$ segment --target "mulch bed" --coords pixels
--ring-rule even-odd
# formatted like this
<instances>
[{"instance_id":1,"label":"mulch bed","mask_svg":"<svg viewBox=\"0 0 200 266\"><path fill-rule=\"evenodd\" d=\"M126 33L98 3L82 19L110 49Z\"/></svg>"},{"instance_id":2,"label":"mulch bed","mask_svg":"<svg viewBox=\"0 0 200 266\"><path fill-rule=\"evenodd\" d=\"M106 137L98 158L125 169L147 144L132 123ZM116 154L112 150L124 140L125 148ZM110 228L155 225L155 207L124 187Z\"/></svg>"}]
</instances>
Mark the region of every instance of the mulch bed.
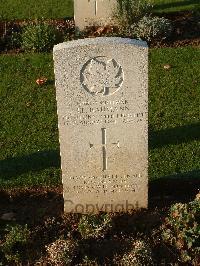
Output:
<instances>
[{"instance_id":1,"label":"mulch bed","mask_svg":"<svg viewBox=\"0 0 200 266\"><path fill-rule=\"evenodd\" d=\"M173 31L170 38L161 41L155 40L148 44L151 48L168 47L195 46L200 46L200 15L196 12L188 11L186 12L171 13L161 14L156 15L161 16L171 20L173 25ZM53 25L57 27L61 31L67 34L69 39L73 39L78 37L75 37L75 31L74 22L73 18L71 18L66 20L62 19L57 19L47 20L48 23ZM109 27L92 27L87 29L83 36L79 38L95 37L99 37L107 35L112 35L112 33L116 33L117 29ZM6 22L0 21L0 37L4 35L6 30L8 33L12 31L16 32L20 31L21 27L28 22L34 22L34 20L30 21L15 20L15 21ZM10 54L22 52L20 49L10 49L6 50L1 48L0 50L4 53L12 53Z\"/></svg>"},{"instance_id":2,"label":"mulch bed","mask_svg":"<svg viewBox=\"0 0 200 266\"><path fill-rule=\"evenodd\" d=\"M21 188L5 190L0 190L0 217L3 213L7 213L11 212L15 213L15 217L18 222L23 224L27 223L33 225L38 223L45 219L45 217L57 217L63 215L63 205L64 205L62 192L63 190L62 185L57 187L45 187ZM180 179L171 178L164 180L161 179L150 182L149 189L149 210L152 211L157 210L161 211L165 210L166 211L171 204L178 202L188 202L194 199L200 188L200 178L196 178Z\"/></svg>"},{"instance_id":3,"label":"mulch bed","mask_svg":"<svg viewBox=\"0 0 200 266\"><path fill-rule=\"evenodd\" d=\"M173 25L173 32L171 38L167 40L160 42L161 43L157 42L151 44L151 47L172 47L189 46L187 45L194 46L199 46L200 44L200 14L193 12L188 12L182 12L165 14L159 15L166 18L172 21Z\"/></svg>"},{"instance_id":4,"label":"mulch bed","mask_svg":"<svg viewBox=\"0 0 200 266\"><path fill-rule=\"evenodd\" d=\"M29 259L29 265L35 265L34 263L40 259L41 253L45 254L45 246L54 241L63 235L67 238L69 233L73 239L79 240L85 255L96 257L104 265L110 265L115 253L119 254L129 247L129 241L130 237L135 237L142 234L148 239L152 238L152 243L157 262L161 263L163 259L168 263L177 262L177 253L167 246L157 237L152 237L153 228L158 228L163 222L167 214L171 204L178 202L188 202L194 199L200 188L200 178L170 178L168 179L161 179L150 182L149 189L149 206L148 210L143 210L126 214L121 213L117 214L112 214L113 228L105 238L82 240L77 230L77 225L80 218L80 214L63 214L63 197L62 193L63 189L61 185L57 187L43 187L21 188L5 190L0 190L0 215L10 212L14 214L14 219L8 223L27 224L32 232L32 243L30 249L27 251L32 259ZM46 265L46 257L44 257L41 265ZM0 230L3 221L0 218ZM80 256L76 259L80 260ZM73 265L77 265L75 262Z\"/></svg>"}]
</instances>

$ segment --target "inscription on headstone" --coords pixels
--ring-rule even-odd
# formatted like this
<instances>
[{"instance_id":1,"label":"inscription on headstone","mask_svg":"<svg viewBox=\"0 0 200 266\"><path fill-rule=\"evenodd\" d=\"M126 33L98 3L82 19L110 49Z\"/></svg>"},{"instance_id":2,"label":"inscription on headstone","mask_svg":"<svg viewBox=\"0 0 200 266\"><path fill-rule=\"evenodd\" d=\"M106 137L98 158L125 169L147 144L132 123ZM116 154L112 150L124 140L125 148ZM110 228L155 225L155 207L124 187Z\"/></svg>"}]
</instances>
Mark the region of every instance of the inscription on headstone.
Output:
<instances>
[{"instance_id":1,"label":"inscription on headstone","mask_svg":"<svg viewBox=\"0 0 200 266\"><path fill-rule=\"evenodd\" d=\"M74 0L74 12L75 24L78 29L83 30L85 27L94 25L97 26L99 25L102 26L115 23L114 22L113 15L115 9L117 5L117 0Z\"/></svg>"},{"instance_id":2,"label":"inscription on headstone","mask_svg":"<svg viewBox=\"0 0 200 266\"><path fill-rule=\"evenodd\" d=\"M126 211L138 208L147 207L148 163L148 48L145 42L120 38L98 38L73 41L54 46L54 55L59 132L65 208L65 212L73 212L86 213L103 211L110 212Z\"/></svg>"}]
</instances>

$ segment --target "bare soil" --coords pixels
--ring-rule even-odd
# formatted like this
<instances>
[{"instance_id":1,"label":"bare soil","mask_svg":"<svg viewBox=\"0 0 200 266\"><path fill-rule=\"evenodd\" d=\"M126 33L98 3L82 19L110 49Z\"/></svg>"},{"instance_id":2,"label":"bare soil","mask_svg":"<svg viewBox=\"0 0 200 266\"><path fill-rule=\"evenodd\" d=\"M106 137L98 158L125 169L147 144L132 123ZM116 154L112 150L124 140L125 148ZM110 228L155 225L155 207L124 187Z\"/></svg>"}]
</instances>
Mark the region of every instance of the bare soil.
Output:
<instances>
[{"instance_id":1,"label":"bare soil","mask_svg":"<svg viewBox=\"0 0 200 266\"><path fill-rule=\"evenodd\" d=\"M48 217L58 217L63 215L63 197L62 193L63 189L62 186L54 187L53 188L47 187L20 188L8 190L0 190L0 218L3 213L14 212L16 220L20 223L25 224L34 225L39 223ZM149 186L149 211L159 210L160 211L167 210L171 204L178 202L188 202L194 199L195 195L199 192L200 186L200 178L185 178L181 179L181 178L176 179L171 177L171 179L161 180L163 179L156 180L151 182Z\"/></svg>"},{"instance_id":2,"label":"bare soil","mask_svg":"<svg viewBox=\"0 0 200 266\"><path fill-rule=\"evenodd\" d=\"M165 14L159 15L166 18L172 21L173 27L173 32L170 38L161 42L153 42L150 47L172 47L189 46L187 45L194 46L199 46L200 44L200 13L194 12L189 11L191 12L182 12L167 14Z\"/></svg>"}]
</instances>

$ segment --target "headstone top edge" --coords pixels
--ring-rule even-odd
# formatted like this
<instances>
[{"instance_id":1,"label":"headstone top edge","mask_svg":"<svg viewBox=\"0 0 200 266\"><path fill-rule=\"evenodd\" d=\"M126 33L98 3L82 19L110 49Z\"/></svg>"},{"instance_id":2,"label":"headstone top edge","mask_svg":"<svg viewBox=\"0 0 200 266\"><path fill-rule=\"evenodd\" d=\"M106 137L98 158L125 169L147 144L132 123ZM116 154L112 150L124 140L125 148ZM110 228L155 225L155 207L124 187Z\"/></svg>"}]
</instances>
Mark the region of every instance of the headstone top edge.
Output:
<instances>
[{"instance_id":1,"label":"headstone top edge","mask_svg":"<svg viewBox=\"0 0 200 266\"><path fill-rule=\"evenodd\" d=\"M115 45L120 44L127 44L145 48L148 48L148 46L146 42L144 41L134 39L117 37L99 37L95 38L88 38L70 41L61 43L54 46L53 51L53 52L64 49L69 48L81 46L96 45L98 44L102 45L111 44Z\"/></svg>"}]
</instances>

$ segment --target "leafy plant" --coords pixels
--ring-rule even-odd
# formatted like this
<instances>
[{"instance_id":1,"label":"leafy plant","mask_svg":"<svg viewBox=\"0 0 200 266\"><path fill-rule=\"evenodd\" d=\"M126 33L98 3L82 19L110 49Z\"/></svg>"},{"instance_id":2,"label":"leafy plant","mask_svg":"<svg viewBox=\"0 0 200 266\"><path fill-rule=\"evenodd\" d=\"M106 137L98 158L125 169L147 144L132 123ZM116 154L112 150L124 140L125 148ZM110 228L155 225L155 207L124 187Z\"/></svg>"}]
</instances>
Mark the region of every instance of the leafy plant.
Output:
<instances>
[{"instance_id":1,"label":"leafy plant","mask_svg":"<svg viewBox=\"0 0 200 266\"><path fill-rule=\"evenodd\" d=\"M150 14L153 7L150 2L148 2L145 0L118 0L117 5L116 13L115 15L118 21L119 27L119 31L120 35L129 36L134 37L132 38L137 38L148 41L152 41L154 39L163 39L169 36L172 30L172 26L170 21L168 19L156 17L152 17Z\"/></svg>"},{"instance_id":2,"label":"leafy plant","mask_svg":"<svg viewBox=\"0 0 200 266\"><path fill-rule=\"evenodd\" d=\"M115 16L121 27L124 28L128 27L137 22L145 15L150 13L153 7L153 5L149 2L145 0L117 0L117 7L115 11Z\"/></svg>"},{"instance_id":3,"label":"leafy plant","mask_svg":"<svg viewBox=\"0 0 200 266\"><path fill-rule=\"evenodd\" d=\"M26 224L26 226L17 225L15 226L8 226L6 229L7 233L8 232L5 237L5 240L2 245L2 251L4 254L4 255L8 262L12 262L19 263L24 256L24 252L28 243L30 236L30 232Z\"/></svg>"},{"instance_id":4,"label":"leafy plant","mask_svg":"<svg viewBox=\"0 0 200 266\"><path fill-rule=\"evenodd\" d=\"M143 18L138 21L138 23L133 24L130 28L131 35L132 35L137 38L139 38L143 40L149 41L149 42L155 39L163 39L167 37L171 34L172 30L172 25L170 21L168 19L156 17L146 16L143 17Z\"/></svg>"},{"instance_id":5,"label":"leafy plant","mask_svg":"<svg viewBox=\"0 0 200 266\"><path fill-rule=\"evenodd\" d=\"M23 28L22 35L22 47L25 51L29 51L31 50L37 52L45 52L49 51L54 47L52 46L62 41L63 37L59 30L57 30L54 26L42 21L40 21L35 23L29 24Z\"/></svg>"},{"instance_id":6,"label":"leafy plant","mask_svg":"<svg viewBox=\"0 0 200 266\"><path fill-rule=\"evenodd\" d=\"M74 241L69 239L67 240L66 240L59 239L54 242L46 247L47 253L48 254L47 258L50 265L63 266L72 265L72 262L75 257L77 253L77 245Z\"/></svg>"},{"instance_id":7,"label":"leafy plant","mask_svg":"<svg viewBox=\"0 0 200 266\"><path fill-rule=\"evenodd\" d=\"M200 192L196 197L194 201L185 204L179 203L176 204L171 207L169 214L165 221L165 222L162 226L162 237L164 241L179 250L180 254L180 258L183 263L188 262L192 263L194 265L199 265L200 261Z\"/></svg>"},{"instance_id":8,"label":"leafy plant","mask_svg":"<svg viewBox=\"0 0 200 266\"><path fill-rule=\"evenodd\" d=\"M103 237L108 231L111 227L112 226L111 221L111 217L107 214L103 214L101 215L94 215L82 216L82 217L79 222L78 227L78 229L81 235L84 239L93 238Z\"/></svg>"}]
</instances>

